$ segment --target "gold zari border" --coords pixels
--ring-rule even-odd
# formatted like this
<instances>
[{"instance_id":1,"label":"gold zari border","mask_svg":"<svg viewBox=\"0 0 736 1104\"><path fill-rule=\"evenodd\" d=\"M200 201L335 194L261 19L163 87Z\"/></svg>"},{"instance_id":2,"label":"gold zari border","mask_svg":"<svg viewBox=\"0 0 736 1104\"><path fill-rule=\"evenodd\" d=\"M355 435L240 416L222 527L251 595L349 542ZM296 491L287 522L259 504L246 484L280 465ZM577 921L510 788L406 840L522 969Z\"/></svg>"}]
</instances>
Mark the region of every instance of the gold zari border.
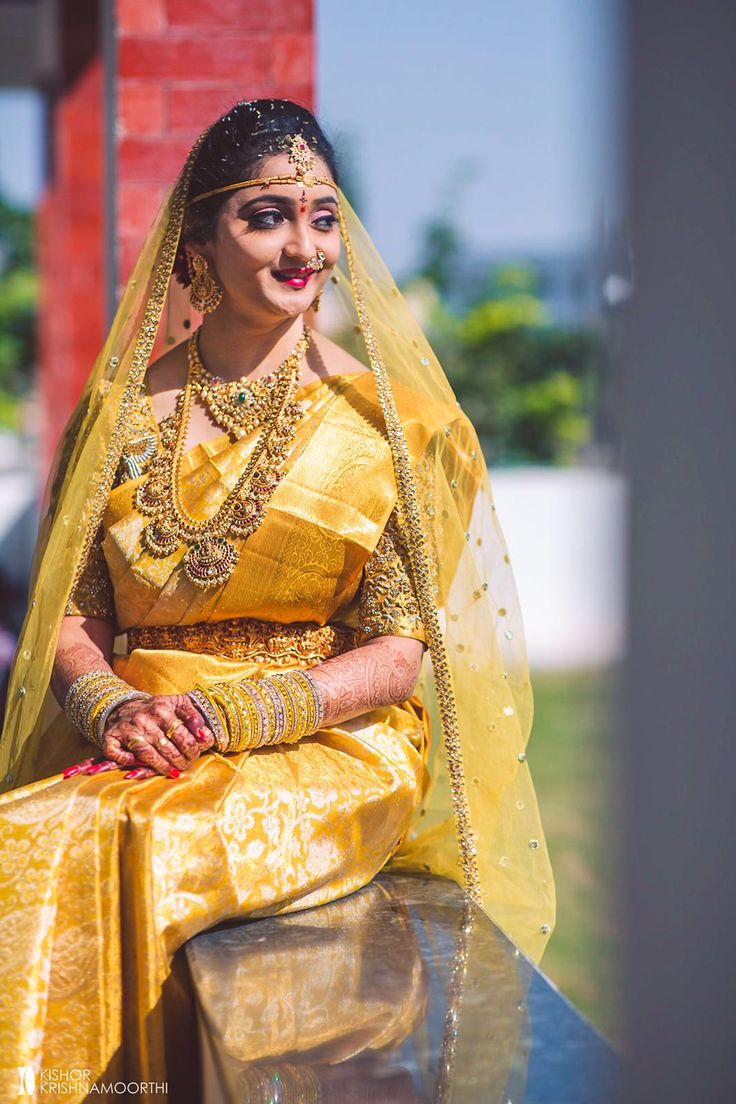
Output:
<instances>
[{"instance_id":1,"label":"gold zari border","mask_svg":"<svg viewBox=\"0 0 736 1104\"><path fill-rule=\"evenodd\" d=\"M481 904L481 896L477 852L473 838L468 797L465 786L462 753L455 696L448 656L435 602L430 568L408 447L385 365L369 319L355 265L345 214L338 205L338 215L360 328L374 375L392 452L400 502L404 509L406 541L414 575L421 614L430 651L441 719L460 858L466 891L476 903Z\"/></svg>"}]
</instances>

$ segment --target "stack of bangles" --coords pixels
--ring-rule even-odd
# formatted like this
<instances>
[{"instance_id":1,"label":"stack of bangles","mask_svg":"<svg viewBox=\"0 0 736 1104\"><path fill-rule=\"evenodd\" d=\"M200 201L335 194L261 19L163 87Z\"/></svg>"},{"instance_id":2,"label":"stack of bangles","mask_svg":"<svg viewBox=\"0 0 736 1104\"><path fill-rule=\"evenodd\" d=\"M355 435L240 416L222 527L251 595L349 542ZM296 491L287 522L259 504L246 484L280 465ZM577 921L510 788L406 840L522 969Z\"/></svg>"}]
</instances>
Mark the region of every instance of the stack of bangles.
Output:
<instances>
[{"instance_id":1,"label":"stack of bangles","mask_svg":"<svg viewBox=\"0 0 736 1104\"><path fill-rule=\"evenodd\" d=\"M221 753L234 753L249 749L283 743L295 742L321 728L324 715L324 703L319 689L308 671L294 669L263 677L203 686L198 684L188 695L215 734L215 746Z\"/></svg>"},{"instance_id":2,"label":"stack of bangles","mask_svg":"<svg viewBox=\"0 0 736 1104\"><path fill-rule=\"evenodd\" d=\"M69 720L88 741L103 748L105 726L109 715L114 708L126 701L134 699L149 698L148 694L134 690L125 682L107 670L94 670L78 677L70 684L64 703L64 712Z\"/></svg>"}]
</instances>

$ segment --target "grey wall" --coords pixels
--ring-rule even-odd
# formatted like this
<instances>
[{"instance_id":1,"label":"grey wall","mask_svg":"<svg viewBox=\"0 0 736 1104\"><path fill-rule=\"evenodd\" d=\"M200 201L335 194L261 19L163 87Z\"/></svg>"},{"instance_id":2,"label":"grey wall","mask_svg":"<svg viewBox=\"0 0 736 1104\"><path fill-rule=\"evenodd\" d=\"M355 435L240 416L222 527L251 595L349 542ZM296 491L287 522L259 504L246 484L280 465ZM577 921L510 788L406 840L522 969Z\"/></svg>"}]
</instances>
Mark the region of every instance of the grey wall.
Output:
<instances>
[{"instance_id":1,"label":"grey wall","mask_svg":"<svg viewBox=\"0 0 736 1104\"><path fill-rule=\"evenodd\" d=\"M631 485L629 643L620 714L624 810L627 1017L631 1080L623 1096L627 1104L678 1104L736 1100L734 984L736 977L736 894L733 876L736 848L736 662L735 510L736 434L736 140L736 5L722 0L629 0L629 179L635 271L623 370L625 467Z\"/></svg>"}]
</instances>

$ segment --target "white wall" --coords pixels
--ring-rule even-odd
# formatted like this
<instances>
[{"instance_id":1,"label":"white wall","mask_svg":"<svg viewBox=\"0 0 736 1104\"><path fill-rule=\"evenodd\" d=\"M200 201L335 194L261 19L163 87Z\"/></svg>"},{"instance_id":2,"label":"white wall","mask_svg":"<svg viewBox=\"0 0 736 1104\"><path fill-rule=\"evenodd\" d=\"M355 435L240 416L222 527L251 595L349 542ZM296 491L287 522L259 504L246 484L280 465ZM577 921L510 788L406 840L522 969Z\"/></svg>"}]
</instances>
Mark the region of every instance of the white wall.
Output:
<instances>
[{"instance_id":1,"label":"white wall","mask_svg":"<svg viewBox=\"0 0 736 1104\"><path fill-rule=\"evenodd\" d=\"M531 667L589 666L608 663L621 657L624 643L624 559L626 507L626 486L622 475L601 469L523 467L489 470L499 520L506 539L518 589Z\"/></svg>"}]
</instances>

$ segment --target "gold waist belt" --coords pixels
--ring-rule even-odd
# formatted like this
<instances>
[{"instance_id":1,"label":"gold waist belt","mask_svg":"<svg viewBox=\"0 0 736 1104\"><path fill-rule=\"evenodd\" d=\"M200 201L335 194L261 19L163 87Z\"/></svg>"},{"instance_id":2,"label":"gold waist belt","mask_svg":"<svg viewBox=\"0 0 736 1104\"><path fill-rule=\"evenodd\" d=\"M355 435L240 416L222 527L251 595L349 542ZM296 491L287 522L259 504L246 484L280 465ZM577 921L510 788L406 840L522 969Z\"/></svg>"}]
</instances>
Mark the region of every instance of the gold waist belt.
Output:
<instances>
[{"instance_id":1,"label":"gold waist belt","mask_svg":"<svg viewBox=\"0 0 736 1104\"><path fill-rule=\"evenodd\" d=\"M138 627L129 629L127 633L129 652L137 648L167 649L204 654L215 654L239 661L268 662L284 665L315 662L329 658L356 647L357 635L355 630L338 628L330 625L320 626L312 622L283 623L246 617L187 625Z\"/></svg>"}]
</instances>

